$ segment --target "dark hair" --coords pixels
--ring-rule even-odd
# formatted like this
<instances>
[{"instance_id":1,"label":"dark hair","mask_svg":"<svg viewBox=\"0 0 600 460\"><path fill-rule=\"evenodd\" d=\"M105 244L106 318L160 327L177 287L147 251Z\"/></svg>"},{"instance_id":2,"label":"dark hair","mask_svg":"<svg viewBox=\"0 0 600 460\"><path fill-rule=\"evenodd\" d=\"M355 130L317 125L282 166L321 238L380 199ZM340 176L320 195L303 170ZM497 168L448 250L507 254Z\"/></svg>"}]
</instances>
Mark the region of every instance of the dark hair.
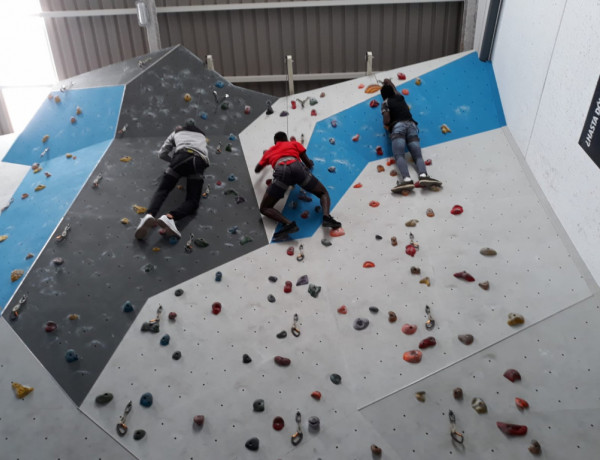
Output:
<instances>
[{"instance_id":1,"label":"dark hair","mask_svg":"<svg viewBox=\"0 0 600 460\"><path fill-rule=\"evenodd\" d=\"M179 132L183 130L195 132L200 133L204 135L204 132L198 128L195 124L195 123L194 119L190 118L185 121L184 126L180 126L180 125L176 126L174 130L175 132Z\"/></svg>"},{"instance_id":2,"label":"dark hair","mask_svg":"<svg viewBox=\"0 0 600 460\"><path fill-rule=\"evenodd\" d=\"M275 143L280 142L284 142L288 141L288 138L285 132L280 132L282 131L278 132L274 135L274 141Z\"/></svg>"},{"instance_id":3,"label":"dark hair","mask_svg":"<svg viewBox=\"0 0 600 460\"><path fill-rule=\"evenodd\" d=\"M394 87L387 85L383 85L380 91L381 96L384 100L394 96L395 94Z\"/></svg>"}]
</instances>

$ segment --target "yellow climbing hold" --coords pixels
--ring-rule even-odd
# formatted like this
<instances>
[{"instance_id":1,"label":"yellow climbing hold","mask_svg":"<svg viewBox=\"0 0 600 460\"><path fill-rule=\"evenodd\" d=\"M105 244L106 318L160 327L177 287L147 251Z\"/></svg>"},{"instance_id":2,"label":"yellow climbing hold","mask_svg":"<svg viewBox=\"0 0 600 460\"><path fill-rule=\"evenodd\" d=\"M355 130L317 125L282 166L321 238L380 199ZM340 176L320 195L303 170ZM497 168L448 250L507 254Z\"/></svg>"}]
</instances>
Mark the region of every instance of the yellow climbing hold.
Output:
<instances>
[{"instance_id":1,"label":"yellow climbing hold","mask_svg":"<svg viewBox=\"0 0 600 460\"><path fill-rule=\"evenodd\" d=\"M185 101L187 102L191 101L192 97L189 93L185 93L184 98Z\"/></svg>"},{"instance_id":2,"label":"yellow climbing hold","mask_svg":"<svg viewBox=\"0 0 600 460\"><path fill-rule=\"evenodd\" d=\"M119 221L124 225L128 225L130 222L128 218L123 218Z\"/></svg>"},{"instance_id":3,"label":"yellow climbing hold","mask_svg":"<svg viewBox=\"0 0 600 460\"><path fill-rule=\"evenodd\" d=\"M58 95L54 97L54 102L58 104L59 103L61 102L61 99Z\"/></svg>"},{"instance_id":4,"label":"yellow climbing hold","mask_svg":"<svg viewBox=\"0 0 600 460\"><path fill-rule=\"evenodd\" d=\"M30 393L34 390L34 388L29 386L23 385L16 382L12 382L11 385L15 392L17 398L22 399L24 398Z\"/></svg>"},{"instance_id":5,"label":"yellow climbing hold","mask_svg":"<svg viewBox=\"0 0 600 460\"><path fill-rule=\"evenodd\" d=\"M132 157L128 156L123 156L125 157L120 158L120 161L126 163L130 162L131 160L132 162Z\"/></svg>"},{"instance_id":6,"label":"yellow climbing hold","mask_svg":"<svg viewBox=\"0 0 600 460\"><path fill-rule=\"evenodd\" d=\"M443 134L446 134L451 132L450 128L445 124L442 124L441 126L441 130Z\"/></svg>"},{"instance_id":7,"label":"yellow climbing hold","mask_svg":"<svg viewBox=\"0 0 600 460\"><path fill-rule=\"evenodd\" d=\"M45 186L41 184L39 185L34 189L36 192L45 189Z\"/></svg>"},{"instance_id":8,"label":"yellow climbing hold","mask_svg":"<svg viewBox=\"0 0 600 460\"><path fill-rule=\"evenodd\" d=\"M416 219L411 219L405 223L405 226L410 227L415 227L416 225L419 221Z\"/></svg>"},{"instance_id":9,"label":"yellow climbing hold","mask_svg":"<svg viewBox=\"0 0 600 460\"><path fill-rule=\"evenodd\" d=\"M137 205L133 205L133 210L138 214L144 214L147 212L147 208L142 206Z\"/></svg>"},{"instance_id":10,"label":"yellow climbing hold","mask_svg":"<svg viewBox=\"0 0 600 460\"><path fill-rule=\"evenodd\" d=\"M153 247L152 250L154 252L158 252L162 249L159 247Z\"/></svg>"},{"instance_id":11,"label":"yellow climbing hold","mask_svg":"<svg viewBox=\"0 0 600 460\"><path fill-rule=\"evenodd\" d=\"M82 114L82 109L78 106L76 109L76 114L78 115Z\"/></svg>"},{"instance_id":12,"label":"yellow climbing hold","mask_svg":"<svg viewBox=\"0 0 600 460\"><path fill-rule=\"evenodd\" d=\"M5 241L8 237L8 235L0 235L0 242L1 242Z\"/></svg>"},{"instance_id":13,"label":"yellow climbing hold","mask_svg":"<svg viewBox=\"0 0 600 460\"><path fill-rule=\"evenodd\" d=\"M50 136L48 135L44 135L42 139L42 143L46 143L49 139Z\"/></svg>"},{"instance_id":14,"label":"yellow climbing hold","mask_svg":"<svg viewBox=\"0 0 600 460\"><path fill-rule=\"evenodd\" d=\"M72 321L77 320L79 319L79 315L74 313L68 316L68 319Z\"/></svg>"},{"instance_id":15,"label":"yellow climbing hold","mask_svg":"<svg viewBox=\"0 0 600 460\"><path fill-rule=\"evenodd\" d=\"M74 156L70 153L67 153L66 156L66 158L70 159L71 158Z\"/></svg>"},{"instance_id":16,"label":"yellow climbing hold","mask_svg":"<svg viewBox=\"0 0 600 460\"><path fill-rule=\"evenodd\" d=\"M36 174L42 171L42 169L39 165L37 168L33 169L33 173Z\"/></svg>"},{"instance_id":17,"label":"yellow climbing hold","mask_svg":"<svg viewBox=\"0 0 600 460\"><path fill-rule=\"evenodd\" d=\"M416 78L415 83L418 86L420 86L422 82L420 78Z\"/></svg>"},{"instance_id":18,"label":"yellow climbing hold","mask_svg":"<svg viewBox=\"0 0 600 460\"><path fill-rule=\"evenodd\" d=\"M429 277L425 277L419 281L420 284L424 284L429 287L430 285L430 279Z\"/></svg>"},{"instance_id":19,"label":"yellow climbing hold","mask_svg":"<svg viewBox=\"0 0 600 460\"><path fill-rule=\"evenodd\" d=\"M11 280L12 282L16 281L21 278L24 274L24 270L20 269L16 269L11 272Z\"/></svg>"}]
</instances>

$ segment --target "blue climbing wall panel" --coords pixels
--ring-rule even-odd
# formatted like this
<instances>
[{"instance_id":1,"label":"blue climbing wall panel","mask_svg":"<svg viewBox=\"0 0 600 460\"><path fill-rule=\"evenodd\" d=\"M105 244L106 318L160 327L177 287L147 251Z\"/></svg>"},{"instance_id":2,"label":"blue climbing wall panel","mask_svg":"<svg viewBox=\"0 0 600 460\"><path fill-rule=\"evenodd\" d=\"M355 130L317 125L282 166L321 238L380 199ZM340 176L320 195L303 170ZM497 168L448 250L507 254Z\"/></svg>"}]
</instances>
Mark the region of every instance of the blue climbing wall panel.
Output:
<instances>
[{"instance_id":1,"label":"blue climbing wall panel","mask_svg":"<svg viewBox=\"0 0 600 460\"><path fill-rule=\"evenodd\" d=\"M26 165L38 163L41 169L37 172L30 170L16 190L13 203L0 217L0 234L9 236L0 247L0 270L4 273L9 273L13 270L27 271L35 261L35 257L26 258L29 253L35 256L41 251L95 167L109 146L114 135L122 101L124 86L74 90L53 93L41 106L37 113L6 155L3 161ZM4 308L20 283L5 278L0 284L0 311ZM85 111L77 112L79 106L85 107ZM38 186L46 187L36 192ZM60 101L56 102L54 97L59 97ZM42 142L47 134L49 139Z\"/></svg>"},{"instance_id":2,"label":"blue climbing wall panel","mask_svg":"<svg viewBox=\"0 0 600 460\"><path fill-rule=\"evenodd\" d=\"M423 148L498 128L506 124L491 62L481 62L475 52L421 76L421 85L417 86L414 79L398 86L399 90L408 89L409 93L405 98L415 119L419 124L421 143ZM381 146L385 156L391 156L391 145L382 123L380 105L373 108L369 104L372 99L382 104L382 98L377 91L371 100L356 105L329 118L317 123L307 148L309 155L315 164L313 172L326 186L331 196L332 209L353 183L366 164L379 158L376 154L376 147ZM296 186L290 193L283 214L288 218L302 223L301 230L292 236L296 239L312 236L321 223L321 215L313 212L317 203L298 200L300 189ZM444 135L441 131L441 124L446 124L452 132ZM443 172L438 173L431 169L431 175L443 181ZM305 210L311 213L307 220L300 217ZM360 138L356 142L351 139L357 134ZM335 166L335 172L328 171ZM336 128L331 124L336 121Z\"/></svg>"}]
</instances>

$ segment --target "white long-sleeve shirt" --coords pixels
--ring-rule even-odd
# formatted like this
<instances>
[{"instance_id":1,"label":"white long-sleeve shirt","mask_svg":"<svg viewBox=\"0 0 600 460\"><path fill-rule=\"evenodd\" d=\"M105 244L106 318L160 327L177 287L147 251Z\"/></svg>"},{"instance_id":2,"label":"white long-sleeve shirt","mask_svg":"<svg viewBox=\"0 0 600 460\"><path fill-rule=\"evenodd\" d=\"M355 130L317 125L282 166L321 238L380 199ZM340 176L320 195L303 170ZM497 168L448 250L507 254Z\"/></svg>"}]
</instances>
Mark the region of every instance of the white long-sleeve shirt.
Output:
<instances>
[{"instance_id":1,"label":"white long-sleeve shirt","mask_svg":"<svg viewBox=\"0 0 600 460\"><path fill-rule=\"evenodd\" d=\"M183 149L189 149L199 156L209 165L209 161L206 137L201 133L194 131L189 131L184 129L176 132L172 132L167 138L159 151L159 157L166 161L170 161L175 153Z\"/></svg>"}]
</instances>

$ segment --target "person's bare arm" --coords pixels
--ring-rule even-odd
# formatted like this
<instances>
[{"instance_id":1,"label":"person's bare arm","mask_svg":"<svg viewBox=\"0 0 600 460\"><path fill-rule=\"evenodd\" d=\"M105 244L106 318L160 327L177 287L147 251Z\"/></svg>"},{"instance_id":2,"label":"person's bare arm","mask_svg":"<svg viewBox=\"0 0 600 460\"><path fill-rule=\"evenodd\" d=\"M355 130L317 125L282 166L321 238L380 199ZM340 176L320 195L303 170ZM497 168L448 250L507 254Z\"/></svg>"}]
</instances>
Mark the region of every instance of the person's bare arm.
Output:
<instances>
[{"instance_id":1,"label":"person's bare arm","mask_svg":"<svg viewBox=\"0 0 600 460\"><path fill-rule=\"evenodd\" d=\"M314 165L314 163L307 155L305 150L304 152L300 153L300 157L304 164L310 169L312 169Z\"/></svg>"}]
</instances>

